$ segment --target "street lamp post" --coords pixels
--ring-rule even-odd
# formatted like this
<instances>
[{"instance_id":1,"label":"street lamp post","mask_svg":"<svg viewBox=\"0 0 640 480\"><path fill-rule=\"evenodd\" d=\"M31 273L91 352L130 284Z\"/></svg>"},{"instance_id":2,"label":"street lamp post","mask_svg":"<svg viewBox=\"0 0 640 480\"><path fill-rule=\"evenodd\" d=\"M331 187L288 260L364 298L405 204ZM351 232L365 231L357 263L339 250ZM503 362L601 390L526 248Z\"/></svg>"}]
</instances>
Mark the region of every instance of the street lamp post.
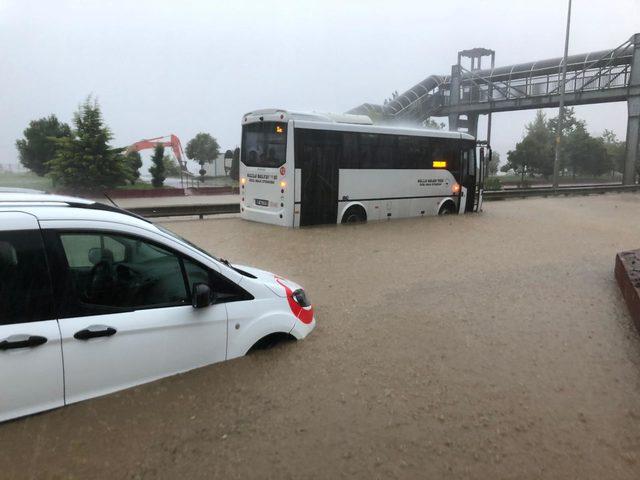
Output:
<instances>
[{"instance_id":1,"label":"street lamp post","mask_svg":"<svg viewBox=\"0 0 640 480\"><path fill-rule=\"evenodd\" d=\"M564 101L567 65L568 49L570 30L571 8L572 0L568 0L568 9L566 30L564 52L562 68L561 82L559 86L559 113L556 136L555 152L553 174L553 187L557 189L559 185L559 160L561 148L563 121L564 123Z\"/></svg>"}]
</instances>

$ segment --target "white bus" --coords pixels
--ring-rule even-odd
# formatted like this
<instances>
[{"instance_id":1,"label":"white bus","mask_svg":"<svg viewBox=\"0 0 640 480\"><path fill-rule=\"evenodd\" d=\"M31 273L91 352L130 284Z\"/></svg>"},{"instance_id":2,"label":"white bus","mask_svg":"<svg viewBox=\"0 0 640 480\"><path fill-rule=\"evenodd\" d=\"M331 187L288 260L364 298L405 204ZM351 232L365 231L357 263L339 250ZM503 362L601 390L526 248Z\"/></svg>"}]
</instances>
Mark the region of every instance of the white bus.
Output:
<instances>
[{"instance_id":1,"label":"white bus","mask_svg":"<svg viewBox=\"0 0 640 480\"><path fill-rule=\"evenodd\" d=\"M471 212L480 210L482 203L483 154L476 156L476 140L466 133L373 125L369 117L357 115L308 114L270 109L251 112L243 116L240 171L241 218L290 227L324 224L346 223L407 217Z\"/></svg>"}]
</instances>

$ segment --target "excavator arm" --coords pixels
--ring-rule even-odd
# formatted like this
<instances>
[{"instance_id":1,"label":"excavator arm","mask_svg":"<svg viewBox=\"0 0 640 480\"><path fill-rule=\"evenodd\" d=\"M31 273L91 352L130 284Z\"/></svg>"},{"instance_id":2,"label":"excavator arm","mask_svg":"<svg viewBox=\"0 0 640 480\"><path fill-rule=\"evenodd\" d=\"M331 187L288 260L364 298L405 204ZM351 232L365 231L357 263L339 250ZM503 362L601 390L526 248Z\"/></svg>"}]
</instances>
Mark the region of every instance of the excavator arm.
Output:
<instances>
[{"instance_id":1,"label":"excavator arm","mask_svg":"<svg viewBox=\"0 0 640 480\"><path fill-rule=\"evenodd\" d=\"M162 145L165 147L170 147L180 166L183 171L187 171L186 162L183 158L184 154L180 140L176 135L172 134L164 136L148 139L144 139L134 143L127 148L127 152L134 151L138 152L142 150L155 148L158 145Z\"/></svg>"}]
</instances>

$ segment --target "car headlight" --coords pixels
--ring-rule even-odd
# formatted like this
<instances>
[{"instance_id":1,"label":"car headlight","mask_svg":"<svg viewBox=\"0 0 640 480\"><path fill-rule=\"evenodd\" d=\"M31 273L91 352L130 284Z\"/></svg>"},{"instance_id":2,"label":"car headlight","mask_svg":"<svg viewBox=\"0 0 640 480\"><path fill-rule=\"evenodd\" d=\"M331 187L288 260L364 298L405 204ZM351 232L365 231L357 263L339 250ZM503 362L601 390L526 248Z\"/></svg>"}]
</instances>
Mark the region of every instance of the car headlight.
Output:
<instances>
[{"instance_id":1,"label":"car headlight","mask_svg":"<svg viewBox=\"0 0 640 480\"><path fill-rule=\"evenodd\" d=\"M297 289L292 293L292 297L296 303L302 307L307 307L311 306L311 304L304 290L302 289Z\"/></svg>"}]
</instances>

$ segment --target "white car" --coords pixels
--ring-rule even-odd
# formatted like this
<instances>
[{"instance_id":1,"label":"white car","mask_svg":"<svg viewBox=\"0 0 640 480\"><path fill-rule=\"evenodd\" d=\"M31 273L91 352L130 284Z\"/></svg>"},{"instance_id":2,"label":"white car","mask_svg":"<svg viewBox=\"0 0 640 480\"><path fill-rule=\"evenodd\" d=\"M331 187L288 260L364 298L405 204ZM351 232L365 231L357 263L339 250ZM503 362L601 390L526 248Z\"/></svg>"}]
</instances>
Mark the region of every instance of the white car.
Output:
<instances>
[{"instance_id":1,"label":"white car","mask_svg":"<svg viewBox=\"0 0 640 480\"><path fill-rule=\"evenodd\" d=\"M116 391L205 365L242 356L254 347L268 343L278 337L304 338L315 328L313 309L303 290L293 282L261 270L234 266L209 254L176 235L129 212L89 201L70 197L16 193L0 193L0 394L0 422Z\"/></svg>"}]
</instances>

